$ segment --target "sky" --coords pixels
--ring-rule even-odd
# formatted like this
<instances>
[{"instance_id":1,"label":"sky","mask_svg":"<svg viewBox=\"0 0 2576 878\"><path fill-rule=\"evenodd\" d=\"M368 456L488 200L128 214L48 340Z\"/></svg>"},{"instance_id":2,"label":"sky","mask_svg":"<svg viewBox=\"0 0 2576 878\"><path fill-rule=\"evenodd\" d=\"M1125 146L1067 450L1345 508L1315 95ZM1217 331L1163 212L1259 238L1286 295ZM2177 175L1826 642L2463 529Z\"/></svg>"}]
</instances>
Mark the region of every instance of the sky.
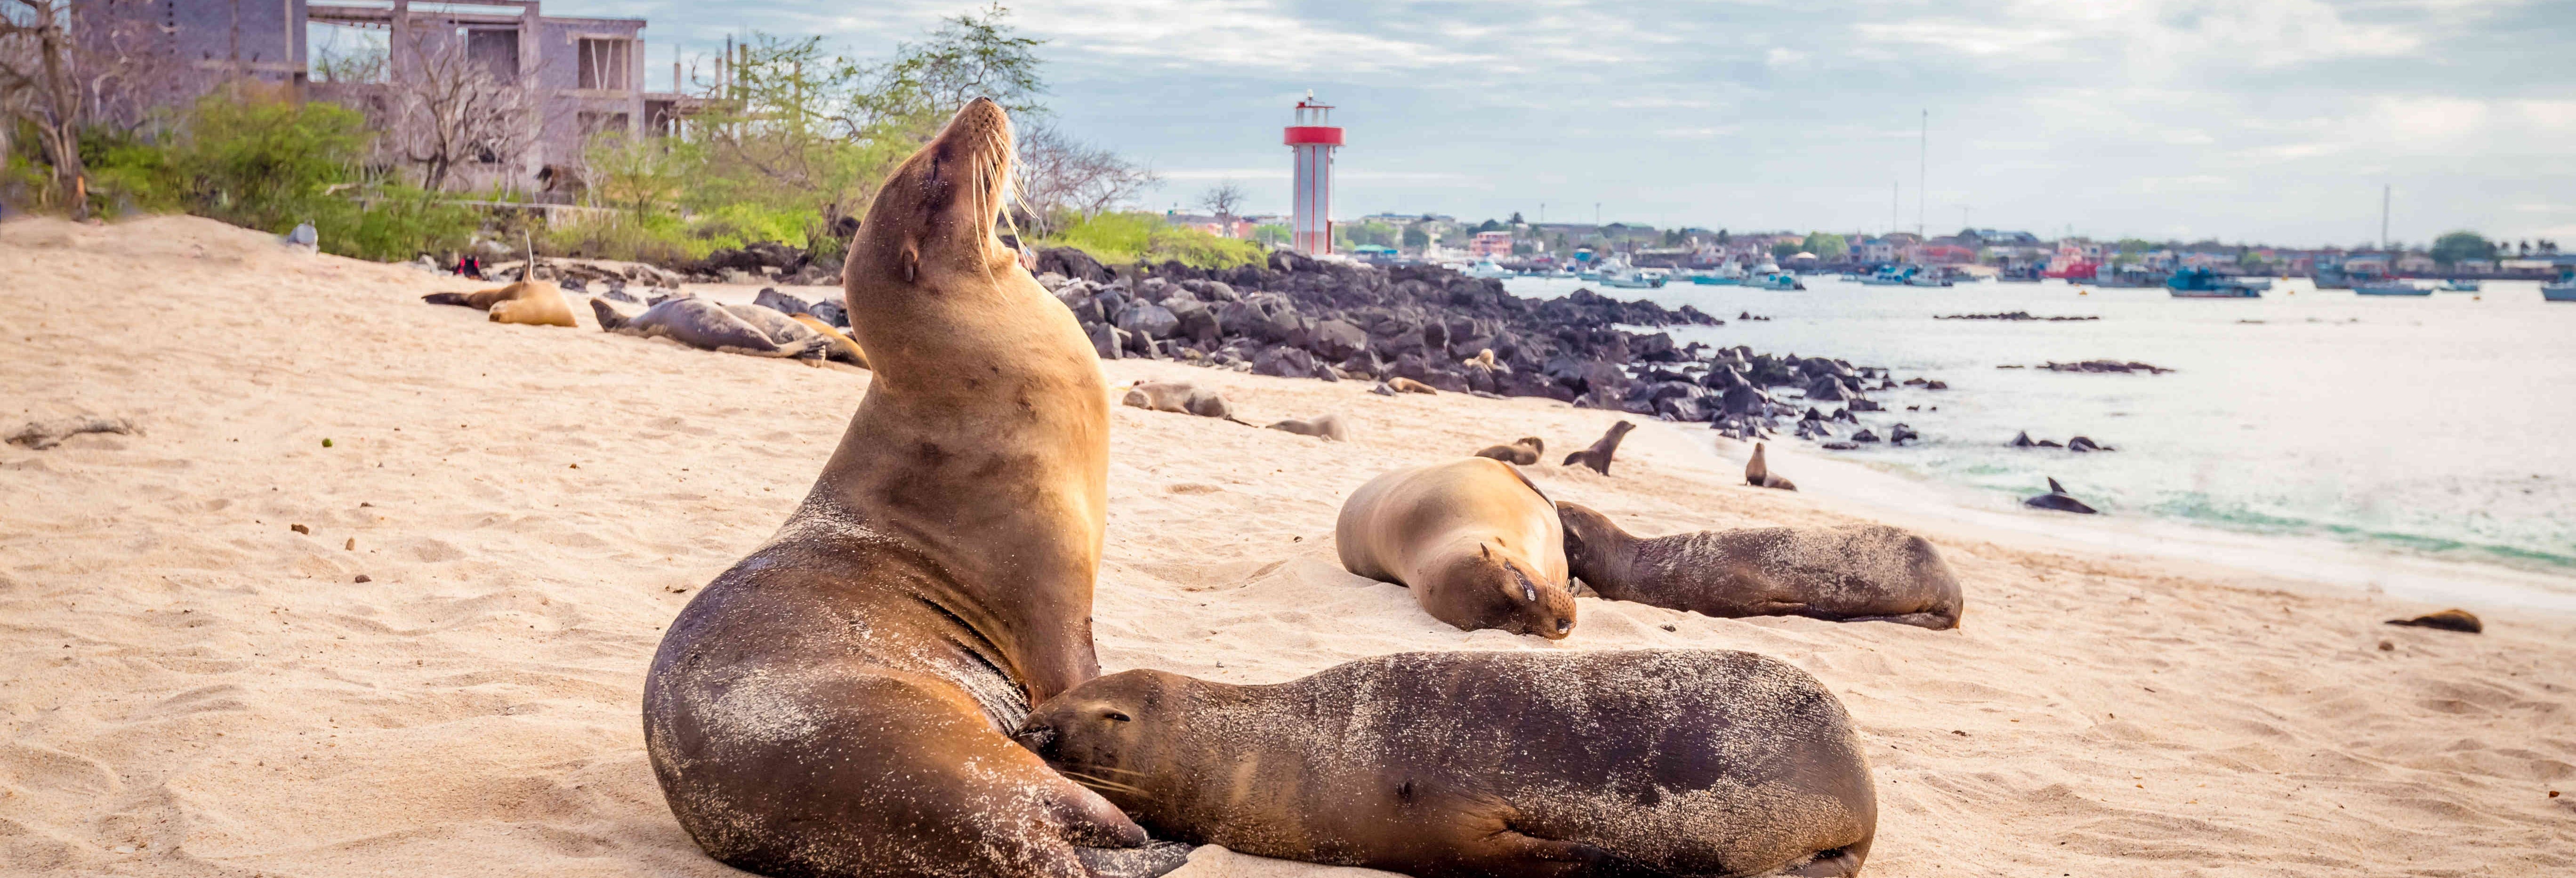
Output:
<instances>
[{"instance_id":1,"label":"sky","mask_svg":"<svg viewBox=\"0 0 2576 878\"><path fill-rule=\"evenodd\" d=\"M1011 19L1042 46L1055 124L1152 167L1164 178L1141 206L1188 209L1206 189L1230 180L1250 192L1250 212L1287 210L1290 158L1279 137L1295 102L1311 88L1348 132L1336 162L1335 219L1384 211L1585 222L1599 220L1740 230L1953 231L1966 226L2099 236L2349 246L2379 239L2385 186L2391 238L2419 243L2463 227L2495 238L2576 240L2576 10L2565 0L2164 0L1704 3L1572 0L1301 2L1294 0L1062 0L1014 6ZM851 57L879 57L971 4L888 0L549 0L546 13L646 17L650 75L667 87L672 54L708 56L732 33L819 34Z\"/></svg>"}]
</instances>

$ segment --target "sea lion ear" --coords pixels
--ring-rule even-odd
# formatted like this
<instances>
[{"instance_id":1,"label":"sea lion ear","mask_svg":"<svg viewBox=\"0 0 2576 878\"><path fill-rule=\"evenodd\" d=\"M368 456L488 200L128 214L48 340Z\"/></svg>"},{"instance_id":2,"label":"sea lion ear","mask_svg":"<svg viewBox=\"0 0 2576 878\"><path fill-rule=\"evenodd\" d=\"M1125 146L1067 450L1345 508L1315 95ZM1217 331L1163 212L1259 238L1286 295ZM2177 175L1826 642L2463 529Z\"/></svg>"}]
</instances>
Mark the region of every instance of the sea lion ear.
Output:
<instances>
[{"instance_id":1,"label":"sea lion ear","mask_svg":"<svg viewBox=\"0 0 2576 878\"><path fill-rule=\"evenodd\" d=\"M898 255L899 260L902 266L903 275L907 284L916 282L920 253L917 241L907 237Z\"/></svg>"},{"instance_id":2,"label":"sea lion ear","mask_svg":"<svg viewBox=\"0 0 2576 878\"><path fill-rule=\"evenodd\" d=\"M1483 557L1490 559L1492 556L1489 546L1484 543L1480 542L1479 547Z\"/></svg>"}]
</instances>

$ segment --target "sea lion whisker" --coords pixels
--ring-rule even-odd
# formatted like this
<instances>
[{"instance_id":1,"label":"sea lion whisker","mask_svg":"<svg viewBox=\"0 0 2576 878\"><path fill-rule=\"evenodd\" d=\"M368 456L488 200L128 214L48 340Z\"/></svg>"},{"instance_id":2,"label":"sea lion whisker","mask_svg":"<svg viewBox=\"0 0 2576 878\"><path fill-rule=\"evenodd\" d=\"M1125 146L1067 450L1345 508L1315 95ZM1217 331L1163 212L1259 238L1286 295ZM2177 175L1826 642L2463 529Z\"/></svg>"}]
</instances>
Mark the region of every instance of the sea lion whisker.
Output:
<instances>
[{"instance_id":1,"label":"sea lion whisker","mask_svg":"<svg viewBox=\"0 0 2576 878\"><path fill-rule=\"evenodd\" d=\"M1081 785L1096 790L1126 793L1143 798L1152 798L1142 789L1134 786L1079 772L1058 769L1059 773Z\"/></svg>"}]
</instances>

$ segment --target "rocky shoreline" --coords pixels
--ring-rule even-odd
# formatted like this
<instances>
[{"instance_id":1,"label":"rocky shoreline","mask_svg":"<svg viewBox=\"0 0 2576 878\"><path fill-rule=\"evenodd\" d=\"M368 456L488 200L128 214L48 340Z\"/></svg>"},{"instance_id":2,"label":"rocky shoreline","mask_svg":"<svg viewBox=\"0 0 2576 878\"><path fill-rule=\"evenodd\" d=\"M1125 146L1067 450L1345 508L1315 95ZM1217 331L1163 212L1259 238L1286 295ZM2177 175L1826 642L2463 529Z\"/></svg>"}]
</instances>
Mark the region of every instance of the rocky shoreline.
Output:
<instances>
[{"instance_id":1,"label":"rocky shoreline","mask_svg":"<svg viewBox=\"0 0 2576 878\"><path fill-rule=\"evenodd\" d=\"M1764 438L1792 418L1803 438L1831 438L1836 421L1860 427L1856 413L1886 410L1866 394L1900 387L1883 368L1856 366L1844 360L1675 343L1667 331L1635 332L1620 327L1722 326L1726 322L1686 305L1676 311L1652 302L1615 300L1586 289L1558 299L1528 299L1507 293L1501 283L1431 266L1378 267L1274 253L1265 265L1210 271L1176 263L1128 268L1105 266L1078 250L1057 247L1037 254L1039 281L1072 309L1103 358L1147 357L1276 376L1336 381L1410 379L1440 390L1498 397L1534 396L1679 422L1704 423L1734 438ZM1840 404L1830 417L1811 407L1820 403ZM1911 438L1912 431L1899 424L1886 431ZM1905 383L1921 388L1937 383L1914 379ZM1791 400L1809 403L1807 418Z\"/></svg>"}]
</instances>

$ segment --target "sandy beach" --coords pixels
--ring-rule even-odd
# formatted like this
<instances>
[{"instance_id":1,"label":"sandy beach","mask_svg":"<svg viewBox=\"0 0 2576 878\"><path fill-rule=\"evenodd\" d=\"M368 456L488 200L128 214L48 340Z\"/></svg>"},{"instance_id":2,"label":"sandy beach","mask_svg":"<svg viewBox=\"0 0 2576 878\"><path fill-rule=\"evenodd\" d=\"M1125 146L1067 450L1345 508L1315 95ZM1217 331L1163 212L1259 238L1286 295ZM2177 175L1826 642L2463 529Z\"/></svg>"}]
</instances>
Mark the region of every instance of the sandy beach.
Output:
<instances>
[{"instance_id":1,"label":"sandy beach","mask_svg":"<svg viewBox=\"0 0 2576 878\"><path fill-rule=\"evenodd\" d=\"M0 226L0 429L79 414L130 418L139 433L76 436L50 451L0 445L0 873L353 877L384 874L719 875L666 810L641 748L639 686L661 629L701 585L768 537L810 485L869 383L864 370L711 353L598 331L577 299L580 329L496 325L472 309L422 305L419 295L481 285L420 270L291 252L266 235L189 217L97 227L30 219ZM1792 619L1724 620L1584 597L1568 640L1458 632L1424 614L1405 590L1343 573L1331 542L1340 499L1372 475L1535 434L1552 453L1527 473L1553 496L1599 508L1639 535L1757 525L1834 525L1875 518L1866 504L1743 487L1736 444L1651 421L1627 439L1609 476L1552 465L1620 417L1542 400L1370 395L1364 383L1277 379L1135 360L1104 363L1110 382L1183 377L1222 389L1249 422L1339 412L1360 426L1350 444L1123 406L1113 410L1110 529L1095 613L1104 669L1153 667L1230 682L1280 682L1358 657L1402 651L1699 647L1757 650L1806 668L1840 694L1864 733L1881 800L1871 876L2560 875L2576 869L2576 619L2488 608L2483 636L2380 624L2442 607L2269 574L2072 548L2024 534L1912 519L1956 567L1969 603L1961 631ZM1179 874L1201 878L1349 872L1207 850ZM1800 458L1774 452L1773 469L1795 479Z\"/></svg>"}]
</instances>

